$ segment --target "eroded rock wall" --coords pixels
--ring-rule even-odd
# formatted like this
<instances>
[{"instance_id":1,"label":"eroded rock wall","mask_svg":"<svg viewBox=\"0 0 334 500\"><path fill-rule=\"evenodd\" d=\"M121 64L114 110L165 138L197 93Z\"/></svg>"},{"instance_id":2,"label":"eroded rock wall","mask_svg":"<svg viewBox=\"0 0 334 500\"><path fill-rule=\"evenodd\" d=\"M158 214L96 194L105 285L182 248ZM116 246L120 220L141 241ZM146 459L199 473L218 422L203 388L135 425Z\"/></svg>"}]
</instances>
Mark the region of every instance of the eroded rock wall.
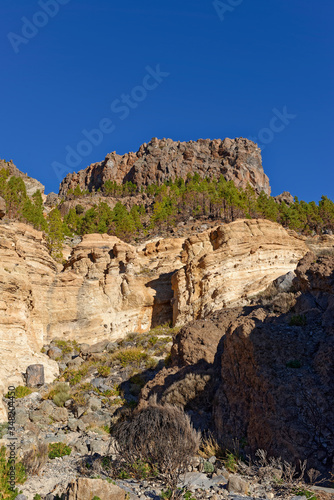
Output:
<instances>
[{"instance_id":1,"label":"eroded rock wall","mask_svg":"<svg viewBox=\"0 0 334 500\"><path fill-rule=\"evenodd\" d=\"M193 319L205 318L210 312L229 306L245 303L246 299L263 291L275 279L295 269L299 260L307 253L308 249L304 241L288 233L281 225L265 220L238 220L232 223L192 236L185 241L183 259L185 266L173 275L172 284L174 292L173 307L173 320L175 325L181 325Z\"/></svg>"}]
</instances>

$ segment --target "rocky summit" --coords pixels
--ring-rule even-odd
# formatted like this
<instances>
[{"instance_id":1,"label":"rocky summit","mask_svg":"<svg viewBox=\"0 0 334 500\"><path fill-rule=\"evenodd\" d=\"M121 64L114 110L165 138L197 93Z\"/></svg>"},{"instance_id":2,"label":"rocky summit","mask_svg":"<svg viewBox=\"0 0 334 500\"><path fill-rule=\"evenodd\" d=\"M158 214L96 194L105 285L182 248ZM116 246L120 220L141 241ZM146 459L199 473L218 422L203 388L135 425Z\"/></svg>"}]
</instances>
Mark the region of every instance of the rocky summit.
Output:
<instances>
[{"instance_id":1,"label":"rocky summit","mask_svg":"<svg viewBox=\"0 0 334 500\"><path fill-rule=\"evenodd\" d=\"M260 149L252 141L242 138L218 140L200 139L196 141L184 142L153 138L148 144L144 143L136 153L129 153L121 156L114 152L107 155L104 161L92 164L84 170L66 176L60 185L59 196L65 197L69 189L75 189L77 185L83 190L99 190L107 180L114 181L118 183L131 182L139 187L149 185L154 183L158 184L178 178L186 179L188 174L198 173L203 178L218 179L222 174L227 181L233 180L236 186L244 188L249 184L259 193L263 191L269 195L271 191L268 178L263 171Z\"/></svg>"}]
</instances>

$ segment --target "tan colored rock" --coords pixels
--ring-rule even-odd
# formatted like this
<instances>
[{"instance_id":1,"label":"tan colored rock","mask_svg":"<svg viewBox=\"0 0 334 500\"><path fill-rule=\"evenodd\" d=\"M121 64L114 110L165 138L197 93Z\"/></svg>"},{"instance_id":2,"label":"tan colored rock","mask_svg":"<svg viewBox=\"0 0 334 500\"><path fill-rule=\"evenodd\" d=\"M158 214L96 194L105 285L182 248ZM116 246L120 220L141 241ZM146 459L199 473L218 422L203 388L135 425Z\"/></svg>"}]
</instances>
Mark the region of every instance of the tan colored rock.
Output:
<instances>
[{"instance_id":1,"label":"tan colored rock","mask_svg":"<svg viewBox=\"0 0 334 500\"><path fill-rule=\"evenodd\" d=\"M49 255L41 233L24 224L18 223L0 224L0 373L0 395L7 391L9 385L24 385L23 374L28 366L34 364L43 364L46 384L50 382L58 375L58 364L40 352L46 337L47 327L45 323L48 307L48 293L53 282L57 269L57 265ZM0 420L6 420L6 412L0 399Z\"/></svg>"},{"instance_id":2,"label":"tan colored rock","mask_svg":"<svg viewBox=\"0 0 334 500\"><path fill-rule=\"evenodd\" d=\"M6 204L5 200L1 197L0 198L0 219L1 219L5 216L6 212Z\"/></svg>"},{"instance_id":3,"label":"tan colored rock","mask_svg":"<svg viewBox=\"0 0 334 500\"><path fill-rule=\"evenodd\" d=\"M126 495L125 491L116 485L105 480L99 479L79 478L69 484L65 496L65 500L92 500L96 496L102 499L109 500L125 500Z\"/></svg>"},{"instance_id":4,"label":"tan colored rock","mask_svg":"<svg viewBox=\"0 0 334 500\"><path fill-rule=\"evenodd\" d=\"M183 261L186 265L172 276L172 286L174 291L173 306L173 320L175 325L181 325L193 319L205 318L210 312L229 306L246 304L245 299L264 291L273 280L295 269L299 260L307 253L308 249L303 240L289 234L281 225L265 220L239 220L188 238L184 245Z\"/></svg>"}]
</instances>

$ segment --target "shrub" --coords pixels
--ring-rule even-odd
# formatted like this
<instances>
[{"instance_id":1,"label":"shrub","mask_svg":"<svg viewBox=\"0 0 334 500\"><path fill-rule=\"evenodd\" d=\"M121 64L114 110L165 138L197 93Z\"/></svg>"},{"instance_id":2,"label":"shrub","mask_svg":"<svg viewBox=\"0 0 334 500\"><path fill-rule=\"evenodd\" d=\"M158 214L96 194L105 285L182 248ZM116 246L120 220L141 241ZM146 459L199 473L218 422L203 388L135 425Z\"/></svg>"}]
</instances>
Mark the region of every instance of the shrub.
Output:
<instances>
[{"instance_id":1,"label":"shrub","mask_svg":"<svg viewBox=\"0 0 334 500\"><path fill-rule=\"evenodd\" d=\"M59 407L63 407L66 401L70 399L71 399L71 395L69 386L65 383L59 383L52 389L49 392L44 398L45 399L50 399Z\"/></svg>"},{"instance_id":2,"label":"shrub","mask_svg":"<svg viewBox=\"0 0 334 500\"><path fill-rule=\"evenodd\" d=\"M7 461L6 456L6 449L4 445L0 449L0 498L4 500L14 500L19 493L16 487L14 492L9 489L9 478L11 463ZM24 467L22 463L16 461L15 468L16 468L15 475L15 480L17 484L23 484L26 480L26 475Z\"/></svg>"},{"instance_id":3,"label":"shrub","mask_svg":"<svg viewBox=\"0 0 334 500\"><path fill-rule=\"evenodd\" d=\"M109 366L101 365L97 367L97 370L98 374L103 377L108 377L110 374L111 368Z\"/></svg>"},{"instance_id":4,"label":"shrub","mask_svg":"<svg viewBox=\"0 0 334 500\"><path fill-rule=\"evenodd\" d=\"M4 438L3 437L7 432L8 427L8 423L6 421L5 423L1 423L0 426L0 439Z\"/></svg>"},{"instance_id":5,"label":"shrub","mask_svg":"<svg viewBox=\"0 0 334 500\"><path fill-rule=\"evenodd\" d=\"M40 442L36 445L38 446L33 446L32 449L27 452L24 456L22 462L26 470L29 474L34 475L38 474L44 466L47 461L48 453L48 447L46 443Z\"/></svg>"},{"instance_id":6,"label":"shrub","mask_svg":"<svg viewBox=\"0 0 334 500\"><path fill-rule=\"evenodd\" d=\"M222 449L212 434L213 433L209 433L206 437L202 439L201 446L200 445L199 455L203 457L204 458L209 458L213 456L218 457L216 458L221 458L225 455Z\"/></svg>"},{"instance_id":7,"label":"shrub","mask_svg":"<svg viewBox=\"0 0 334 500\"><path fill-rule=\"evenodd\" d=\"M292 360L286 363L286 365L287 368L293 368L298 369L296 368L301 368L302 364L299 360Z\"/></svg>"},{"instance_id":8,"label":"shrub","mask_svg":"<svg viewBox=\"0 0 334 500\"><path fill-rule=\"evenodd\" d=\"M112 429L112 434L116 440L116 449L120 459L120 465L136 476L135 463L148 464L151 475L158 474L164 480L168 488L175 492L180 475L187 471L191 459L198 449L200 442L200 434L194 430L189 418L182 409L174 406L157 404L156 399L152 399L146 408L138 411L134 411L128 419L116 423Z\"/></svg>"},{"instance_id":9,"label":"shrub","mask_svg":"<svg viewBox=\"0 0 334 500\"><path fill-rule=\"evenodd\" d=\"M149 356L139 348L135 347L132 347L127 349L122 349L112 355L111 359L114 361L118 361L123 367L129 364L134 364L139 365L143 361L147 360Z\"/></svg>"},{"instance_id":10,"label":"shrub","mask_svg":"<svg viewBox=\"0 0 334 500\"><path fill-rule=\"evenodd\" d=\"M57 457L62 457L66 455L70 455L71 453L71 447L70 447L65 444L61 442L56 442L58 443L50 443L49 445L48 452L48 456L51 460Z\"/></svg>"},{"instance_id":11,"label":"shrub","mask_svg":"<svg viewBox=\"0 0 334 500\"><path fill-rule=\"evenodd\" d=\"M292 326L306 326L307 324L307 320L305 315L293 315L290 320L289 325Z\"/></svg>"},{"instance_id":12,"label":"shrub","mask_svg":"<svg viewBox=\"0 0 334 500\"><path fill-rule=\"evenodd\" d=\"M15 398L21 398L25 397L29 395L33 392L32 389L26 386L17 386L15 389ZM8 398L9 397L9 393L8 393L4 396Z\"/></svg>"}]
</instances>

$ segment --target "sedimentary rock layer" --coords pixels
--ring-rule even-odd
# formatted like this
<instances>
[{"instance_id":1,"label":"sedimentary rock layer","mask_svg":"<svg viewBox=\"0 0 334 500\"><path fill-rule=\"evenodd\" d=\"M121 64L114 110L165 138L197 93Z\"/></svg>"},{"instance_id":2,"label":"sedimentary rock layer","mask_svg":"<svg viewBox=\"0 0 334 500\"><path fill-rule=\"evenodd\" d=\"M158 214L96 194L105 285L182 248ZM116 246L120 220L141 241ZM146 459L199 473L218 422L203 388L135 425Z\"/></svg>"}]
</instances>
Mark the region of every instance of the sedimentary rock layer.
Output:
<instances>
[{"instance_id":1,"label":"sedimentary rock layer","mask_svg":"<svg viewBox=\"0 0 334 500\"><path fill-rule=\"evenodd\" d=\"M172 284L174 292L173 307L173 320L175 325L180 325L192 320L206 317L211 312L229 306L243 303L245 299L262 291L274 280L295 268L300 258L304 256L308 249L303 240L291 235L281 225L265 220L240 220L193 236L185 240L183 258L185 266L173 275Z\"/></svg>"}]
</instances>

